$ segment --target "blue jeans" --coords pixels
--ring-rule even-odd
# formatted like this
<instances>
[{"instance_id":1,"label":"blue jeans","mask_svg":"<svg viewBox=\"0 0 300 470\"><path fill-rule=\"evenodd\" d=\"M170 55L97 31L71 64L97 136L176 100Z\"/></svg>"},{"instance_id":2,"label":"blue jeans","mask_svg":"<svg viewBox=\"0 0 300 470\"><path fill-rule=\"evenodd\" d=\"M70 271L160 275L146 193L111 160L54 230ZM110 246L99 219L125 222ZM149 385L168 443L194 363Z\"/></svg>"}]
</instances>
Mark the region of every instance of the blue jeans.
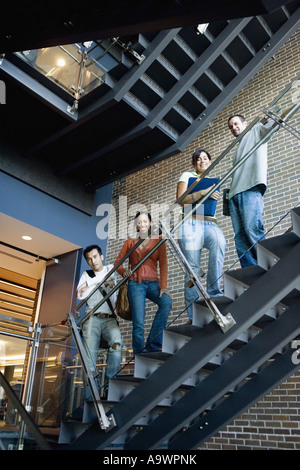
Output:
<instances>
[{"instance_id":1,"label":"blue jeans","mask_svg":"<svg viewBox=\"0 0 300 470\"><path fill-rule=\"evenodd\" d=\"M238 256L242 267L245 267L257 264L257 258L256 243L260 240L265 239L264 233L263 214L264 204L263 197L260 191L256 186L248 190L240 193L232 197L229 201L230 213L235 236L235 243Z\"/></svg>"},{"instance_id":2,"label":"blue jeans","mask_svg":"<svg viewBox=\"0 0 300 470\"><path fill-rule=\"evenodd\" d=\"M122 347L122 340L120 330L115 318L100 318L95 315L91 315L89 319L84 323L82 329L83 343L92 364L93 369L95 369L101 338L102 338L106 341L108 346L107 363L105 371L105 381L115 376L120 371ZM90 391L88 385L85 388L85 397L90 398Z\"/></svg>"},{"instance_id":3,"label":"blue jeans","mask_svg":"<svg viewBox=\"0 0 300 470\"><path fill-rule=\"evenodd\" d=\"M128 283L128 296L130 304L132 316L132 339L133 353L135 354L149 350L155 351L162 349L162 333L167 324L167 320L172 306L172 300L167 294L163 293L161 297L159 297L160 291L160 283L157 281L143 281L140 283L130 280ZM145 346L144 337L145 304L146 298L158 305L158 309L156 313Z\"/></svg>"},{"instance_id":4,"label":"blue jeans","mask_svg":"<svg viewBox=\"0 0 300 470\"><path fill-rule=\"evenodd\" d=\"M209 250L209 257L207 271L207 275L206 290L210 297L215 297L224 295L220 288L224 259L226 243L225 238L222 231L216 223L209 221L191 218L185 221L179 229L178 234L180 246L195 274L199 274L201 259L201 252L203 247ZM189 288L186 284L190 278L186 274L185 285L185 303L188 308L187 314L189 319L192 319L192 303L199 298L198 290L194 287Z\"/></svg>"}]
</instances>

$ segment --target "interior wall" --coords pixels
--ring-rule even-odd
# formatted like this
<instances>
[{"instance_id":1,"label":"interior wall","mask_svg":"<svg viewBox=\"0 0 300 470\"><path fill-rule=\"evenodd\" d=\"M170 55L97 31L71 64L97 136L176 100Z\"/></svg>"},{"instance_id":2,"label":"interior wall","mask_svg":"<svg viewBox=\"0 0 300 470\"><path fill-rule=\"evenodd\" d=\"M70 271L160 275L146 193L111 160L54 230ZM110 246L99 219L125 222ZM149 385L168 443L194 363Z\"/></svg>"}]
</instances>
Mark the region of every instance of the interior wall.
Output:
<instances>
[{"instance_id":1,"label":"interior wall","mask_svg":"<svg viewBox=\"0 0 300 470\"><path fill-rule=\"evenodd\" d=\"M98 190L95 194L94 198L92 215L88 215L6 174L0 172L0 212L1 212L70 242L82 247L95 243L100 244L104 254L106 253L107 243L106 238L99 239L96 229L100 218L97 214L98 206L105 204L110 204L112 193L112 185L108 185Z\"/></svg>"}]
</instances>

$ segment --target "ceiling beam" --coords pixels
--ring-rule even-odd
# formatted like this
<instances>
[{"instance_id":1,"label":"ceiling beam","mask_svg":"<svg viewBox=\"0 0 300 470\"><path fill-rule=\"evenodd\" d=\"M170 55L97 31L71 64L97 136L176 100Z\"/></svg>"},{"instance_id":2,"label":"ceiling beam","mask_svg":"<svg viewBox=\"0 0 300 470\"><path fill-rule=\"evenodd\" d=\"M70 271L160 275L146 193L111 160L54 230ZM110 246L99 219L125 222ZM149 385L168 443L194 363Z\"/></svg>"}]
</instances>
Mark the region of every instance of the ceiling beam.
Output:
<instances>
[{"instance_id":1,"label":"ceiling beam","mask_svg":"<svg viewBox=\"0 0 300 470\"><path fill-rule=\"evenodd\" d=\"M300 8L298 8L268 42L247 64L240 72L209 105L203 114L199 116L189 128L183 132L178 140L178 150L183 151L206 127L209 123L236 95L253 77L261 68L277 51L290 37L299 27L300 23Z\"/></svg>"},{"instance_id":2,"label":"ceiling beam","mask_svg":"<svg viewBox=\"0 0 300 470\"><path fill-rule=\"evenodd\" d=\"M233 20L228 25L207 49L198 58L194 63L181 78L155 107L151 112L148 118L150 128L154 128L167 113L180 99L186 92L198 79L225 49L251 20L251 18L246 18L241 20Z\"/></svg>"}]
</instances>

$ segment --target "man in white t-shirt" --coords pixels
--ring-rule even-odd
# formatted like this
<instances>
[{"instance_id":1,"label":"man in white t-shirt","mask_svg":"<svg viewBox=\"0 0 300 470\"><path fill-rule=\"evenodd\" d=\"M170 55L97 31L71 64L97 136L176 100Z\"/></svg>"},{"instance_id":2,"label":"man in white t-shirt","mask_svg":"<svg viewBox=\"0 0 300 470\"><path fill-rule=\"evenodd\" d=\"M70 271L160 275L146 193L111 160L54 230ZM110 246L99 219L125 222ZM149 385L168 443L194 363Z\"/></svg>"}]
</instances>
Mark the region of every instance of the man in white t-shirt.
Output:
<instances>
[{"instance_id":1,"label":"man in white t-shirt","mask_svg":"<svg viewBox=\"0 0 300 470\"><path fill-rule=\"evenodd\" d=\"M121 335L114 311L115 305L115 292L94 312L90 316L88 320L83 323L82 332L84 344L91 361L94 368L96 368L97 357L101 340L106 342L108 347L107 364L105 371L105 379L108 380L117 374L120 370L122 342ZM81 300L85 299L93 290L97 285L101 283L113 267L113 265L103 266L103 255L100 247L96 245L91 245L86 248L83 254L85 259L91 270L84 271L79 281L77 291L77 298ZM115 281L115 273L113 273L108 280L98 288L90 298L86 301L86 315L98 304L114 285ZM89 388L85 386L85 391L86 399L88 399L90 394Z\"/></svg>"}]
</instances>

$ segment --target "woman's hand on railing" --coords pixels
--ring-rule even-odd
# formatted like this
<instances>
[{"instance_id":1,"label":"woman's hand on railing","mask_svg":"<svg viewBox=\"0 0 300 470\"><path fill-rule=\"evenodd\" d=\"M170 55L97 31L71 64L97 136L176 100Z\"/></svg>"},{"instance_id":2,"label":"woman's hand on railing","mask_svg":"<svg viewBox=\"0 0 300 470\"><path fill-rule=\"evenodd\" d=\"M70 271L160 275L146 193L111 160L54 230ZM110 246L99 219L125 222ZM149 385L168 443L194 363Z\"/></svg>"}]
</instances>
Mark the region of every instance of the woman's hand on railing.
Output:
<instances>
[{"instance_id":1,"label":"woman's hand on railing","mask_svg":"<svg viewBox=\"0 0 300 470\"><path fill-rule=\"evenodd\" d=\"M124 278L128 278L130 277L132 273L131 269L126 269L123 275Z\"/></svg>"}]
</instances>

